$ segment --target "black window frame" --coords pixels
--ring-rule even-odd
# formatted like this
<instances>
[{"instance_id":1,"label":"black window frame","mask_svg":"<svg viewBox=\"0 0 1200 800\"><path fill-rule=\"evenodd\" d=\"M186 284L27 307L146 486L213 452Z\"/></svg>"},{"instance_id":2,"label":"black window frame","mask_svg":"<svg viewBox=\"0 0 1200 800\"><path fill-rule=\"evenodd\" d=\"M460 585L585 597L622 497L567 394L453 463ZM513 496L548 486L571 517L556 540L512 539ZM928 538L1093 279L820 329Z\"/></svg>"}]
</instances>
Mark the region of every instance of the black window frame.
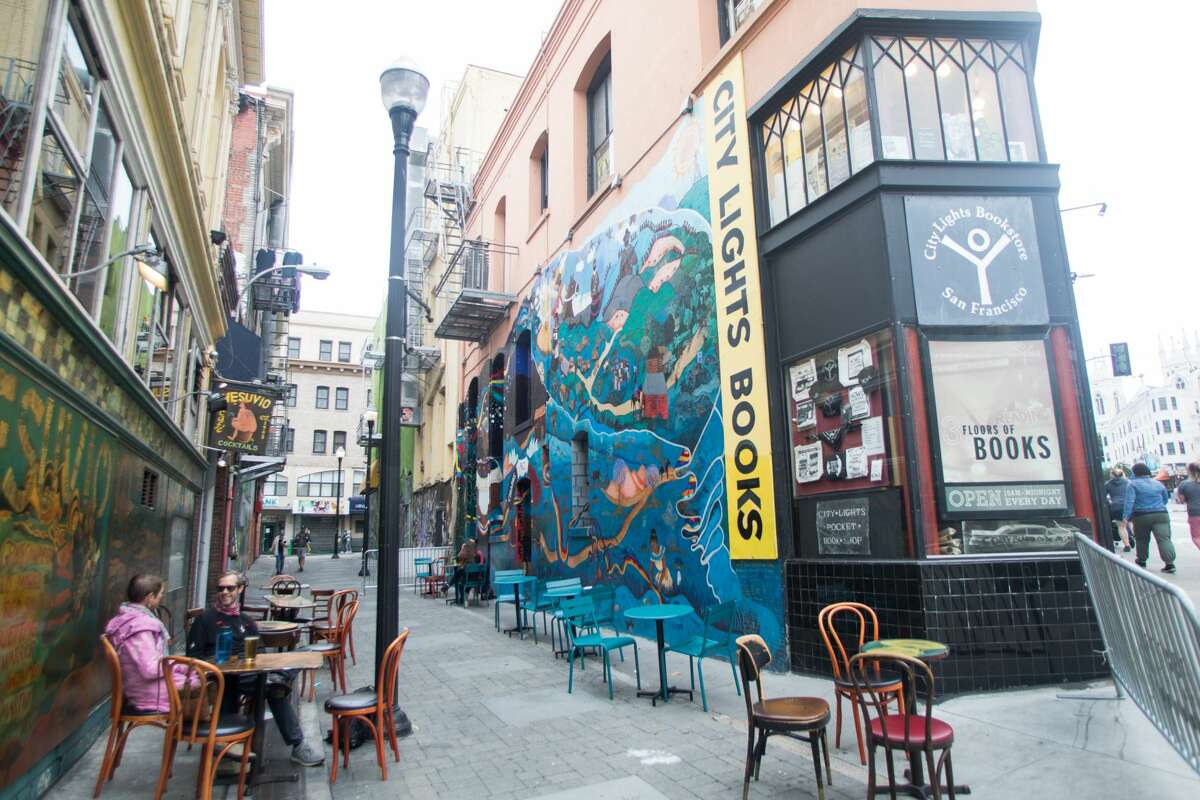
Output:
<instances>
[{"instance_id":1,"label":"black window frame","mask_svg":"<svg viewBox=\"0 0 1200 800\"><path fill-rule=\"evenodd\" d=\"M333 362L333 340L319 340L319 349L318 360L324 362Z\"/></svg>"},{"instance_id":2,"label":"black window frame","mask_svg":"<svg viewBox=\"0 0 1200 800\"><path fill-rule=\"evenodd\" d=\"M337 361L340 363L351 363L352 351L352 343L345 341L338 341L338 348Z\"/></svg>"},{"instance_id":3,"label":"black window frame","mask_svg":"<svg viewBox=\"0 0 1200 800\"><path fill-rule=\"evenodd\" d=\"M314 406L316 409L325 410L329 410L329 386L319 385L315 387ZM322 390L324 390L324 398L322 401Z\"/></svg>"},{"instance_id":4,"label":"black window frame","mask_svg":"<svg viewBox=\"0 0 1200 800\"><path fill-rule=\"evenodd\" d=\"M344 449L346 448L347 440L347 432L335 430L331 432L333 435L332 437L331 454L336 454L339 446Z\"/></svg>"},{"instance_id":5,"label":"black window frame","mask_svg":"<svg viewBox=\"0 0 1200 800\"><path fill-rule=\"evenodd\" d=\"M585 122L587 129L587 141L588 147L587 156L588 198L594 196L599 189L595 172L595 155L599 147L611 141L613 132L612 115L612 82L611 55L607 54L596 69L586 91L586 107ZM593 117L595 110L595 99L597 92L601 87L605 87L605 125L606 135L603 141L599 142L594 141L594 132ZM610 180L614 172L610 151L609 163L610 167L609 173L605 178Z\"/></svg>"},{"instance_id":6,"label":"black window frame","mask_svg":"<svg viewBox=\"0 0 1200 800\"><path fill-rule=\"evenodd\" d=\"M335 388L334 395L334 409L344 411L349 409L349 405L350 391L349 387L340 386Z\"/></svg>"},{"instance_id":7,"label":"black window frame","mask_svg":"<svg viewBox=\"0 0 1200 800\"><path fill-rule=\"evenodd\" d=\"M299 359L301 352L301 341L300 337L288 337L287 343L289 359Z\"/></svg>"},{"instance_id":8,"label":"black window frame","mask_svg":"<svg viewBox=\"0 0 1200 800\"><path fill-rule=\"evenodd\" d=\"M295 429L292 427L286 427L285 431L284 448L286 453L295 453Z\"/></svg>"},{"instance_id":9,"label":"black window frame","mask_svg":"<svg viewBox=\"0 0 1200 800\"><path fill-rule=\"evenodd\" d=\"M312 454L326 454L328 442L328 431L323 429L314 429L313 434ZM318 450L318 436L320 443L320 447Z\"/></svg>"},{"instance_id":10,"label":"black window frame","mask_svg":"<svg viewBox=\"0 0 1200 800\"><path fill-rule=\"evenodd\" d=\"M298 401L298 388L297 384L292 383L287 385L287 392L285 400L285 406L289 408L293 408L297 407Z\"/></svg>"},{"instance_id":11,"label":"black window frame","mask_svg":"<svg viewBox=\"0 0 1200 800\"><path fill-rule=\"evenodd\" d=\"M548 160L548 142L543 148L538 160L540 174L539 177L539 212L545 212L549 209L548 198L548 185L549 181Z\"/></svg>"}]
</instances>

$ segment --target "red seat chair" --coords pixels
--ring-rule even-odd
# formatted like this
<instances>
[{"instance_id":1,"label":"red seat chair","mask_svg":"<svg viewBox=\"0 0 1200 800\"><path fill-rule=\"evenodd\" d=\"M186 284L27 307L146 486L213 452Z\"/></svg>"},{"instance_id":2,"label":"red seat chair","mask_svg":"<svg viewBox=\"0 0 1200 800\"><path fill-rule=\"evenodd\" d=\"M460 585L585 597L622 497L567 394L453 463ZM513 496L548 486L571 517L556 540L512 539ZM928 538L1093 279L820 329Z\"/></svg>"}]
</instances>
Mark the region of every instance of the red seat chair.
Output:
<instances>
[{"instance_id":1,"label":"red seat chair","mask_svg":"<svg viewBox=\"0 0 1200 800\"><path fill-rule=\"evenodd\" d=\"M866 641L877 641L879 637L879 627L877 615L870 606L855 602L842 602L829 605L822 609L818 617L819 630L830 658L834 677L836 705L835 747L840 748L840 737L842 729L842 703L843 697L849 701L853 718L861 764L867 763L856 693L849 675L850 654L844 644L839 628L844 632L853 627L857 641L852 653L859 653ZM897 703L901 714L905 713L902 685L896 676L878 672L868 676L876 690L883 695L889 697Z\"/></svg>"},{"instance_id":2,"label":"red seat chair","mask_svg":"<svg viewBox=\"0 0 1200 800\"><path fill-rule=\"evenodd\" d=\"M887 760L888 784L893 798L897 789L892 752L899 749L913 759L924 758L934 800L940 800L942 787L940 777L944 766L946 775L945 787L951 800L955 798L951 753L954 736L953 728L947 723L932 716L935 688L932 670L923 661L905 656L863 654L854 655L849 664L849 672L863 715L869 758L868 797L873 797L876 789L875 749L883 746ZM872 679L881 669L887 673L898 675L902 685L910 689L908 713L888 713L892 696L872 683ZM919 706L924 699L925 710L922 715ZM934 752L940 753L935 763Z\"/></svg>"}]
</instances>

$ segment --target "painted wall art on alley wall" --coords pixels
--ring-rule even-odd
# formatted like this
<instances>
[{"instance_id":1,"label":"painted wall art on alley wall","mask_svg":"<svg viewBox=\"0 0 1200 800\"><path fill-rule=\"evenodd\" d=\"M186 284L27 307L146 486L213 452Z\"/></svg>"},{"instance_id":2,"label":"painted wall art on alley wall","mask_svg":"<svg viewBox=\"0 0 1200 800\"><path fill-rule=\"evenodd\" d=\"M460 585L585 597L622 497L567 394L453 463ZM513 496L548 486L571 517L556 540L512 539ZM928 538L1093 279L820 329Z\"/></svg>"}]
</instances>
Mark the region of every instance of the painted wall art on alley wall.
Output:
<instances>
[{"instance_id":1,"label":"painted wall art on alley wall","mask_svg":"<svg viewBox=\"0 0 1200 800\"><path fill-rule=\"evenodd\" d=\"M472 523L494 570L530 563L541 578L580 577L585 585L609 583L621 608L654 602L689 604L699 612L717 602L736 601L739 629L763 635L774 649L784 647L779 561L732 561L729 544L724 432L704 121L699 113L680 122L663 157L587 239L545 264L520 304L507 348L484 368L468 392L464 427L459 432L460 487L476 502ZM530 425L513 424L511 405L522 392L544 392L545 404L537 406ZM699 633L699 618L685 618L675 633ZM506 417L511 435L499 445Z\"/></svg>"}]
</instances>

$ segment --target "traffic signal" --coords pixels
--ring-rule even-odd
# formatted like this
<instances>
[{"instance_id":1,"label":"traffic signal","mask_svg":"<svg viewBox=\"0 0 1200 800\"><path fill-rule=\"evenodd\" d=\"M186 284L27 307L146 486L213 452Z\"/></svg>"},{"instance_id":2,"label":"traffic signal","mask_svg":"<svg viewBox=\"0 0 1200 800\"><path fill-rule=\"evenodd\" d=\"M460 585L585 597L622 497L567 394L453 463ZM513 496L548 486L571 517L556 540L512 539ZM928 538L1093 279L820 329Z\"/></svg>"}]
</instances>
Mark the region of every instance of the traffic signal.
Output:
<instances>
[{"instance_id":1,"label":"traffic signal","mask_svg":"<svg viewBox=\"0 0 1200 800\"><path fill-rule=\"evenodd\" d=\"M1110 346L1110 353L1112 365L1112 372L1114 377L1127 376L1132 375L1128 345L1127 343L1112 343Z\"/></svg>"}]
</instances>

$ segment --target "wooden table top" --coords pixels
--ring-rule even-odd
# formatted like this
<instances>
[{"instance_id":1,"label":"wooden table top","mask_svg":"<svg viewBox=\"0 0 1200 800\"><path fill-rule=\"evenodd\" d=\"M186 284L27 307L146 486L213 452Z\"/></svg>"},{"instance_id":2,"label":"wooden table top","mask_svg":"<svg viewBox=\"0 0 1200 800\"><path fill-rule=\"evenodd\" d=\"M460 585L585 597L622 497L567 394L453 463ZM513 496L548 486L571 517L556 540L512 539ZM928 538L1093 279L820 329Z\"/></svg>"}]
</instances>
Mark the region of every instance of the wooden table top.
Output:
<instances>
[{"instance_id":1,"label":"wooden table top","mask_svg":"<svg viewBox=\"0 0 1200 800\"><path fill-rule=\"evenodd\" d=\"M315 603L312 599L299 595L268 595L266 599L270 605L277 608L298 609L303 608L314 607Z\"/></svg>"},{"instance_id":2,"label":"wooden table top","mask_svg":"<svg viewBox=\"0 0 1200 800\"><path fill-rule=\"evenodd\" d=\"M254 662L248 663L239 656L232 657L223 664L215 665L225 674L246 674L258 672L292 669L318 669L322 667L323 657L319 652L296 651L298 652L259 653Z\"/></svg>"},{"instance_id":3,"label":"wooden table top","mask_svg":"<svg viewBox=\"0 0 1200 800\"><path fill-rule=\"evenodd\" d=\"M256 621L256 627L263 633L282 633L294 631L298 631L300 627L298 623L285 620L264 620L260 621Z\"/></svg>"}]
</instances>

